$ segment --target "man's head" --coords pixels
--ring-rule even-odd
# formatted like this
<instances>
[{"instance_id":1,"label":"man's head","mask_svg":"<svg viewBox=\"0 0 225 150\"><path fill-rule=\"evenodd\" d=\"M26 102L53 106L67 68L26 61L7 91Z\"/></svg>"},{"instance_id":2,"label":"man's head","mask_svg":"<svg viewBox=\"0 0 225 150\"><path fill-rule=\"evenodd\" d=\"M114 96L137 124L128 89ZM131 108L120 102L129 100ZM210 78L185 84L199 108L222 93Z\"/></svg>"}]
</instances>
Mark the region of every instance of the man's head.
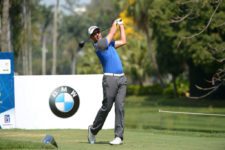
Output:
<instances>
[{"instance_id":1,"label":"man's head","mask_svg":"<svg viewBox=\"0 0 225 150\"><path fill-rule=\"evenodd\" d=\"M96 26L91 26L90 28L89 26L88 33L91 39L95 42L96 42L100 39L102 38L101 31L100 33L100 28Z\"/></svg>"}]
</instances>

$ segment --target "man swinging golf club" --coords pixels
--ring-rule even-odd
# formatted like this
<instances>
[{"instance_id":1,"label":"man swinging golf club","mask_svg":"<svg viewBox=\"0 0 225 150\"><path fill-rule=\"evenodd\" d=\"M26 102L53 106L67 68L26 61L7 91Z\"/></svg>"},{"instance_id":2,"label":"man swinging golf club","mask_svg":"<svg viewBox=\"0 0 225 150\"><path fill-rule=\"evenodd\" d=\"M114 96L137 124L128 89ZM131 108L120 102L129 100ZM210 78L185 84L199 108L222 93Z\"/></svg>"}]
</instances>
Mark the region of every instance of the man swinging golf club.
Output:
<instances>
[{"instance_id":1,"label":"man swinging golf club","mask_svg":"<svg viewBox=\"0 0 225 150\"><path fill-rule=\"evenodd\" d=\"M102 105L97 114L93 124L88 127L88 140L90 144L94 144L96 140L95 141L95 137L102 128L107 116L110 111L112 107L113 103L115 103L115 130L114 128L115 138L109 143L112 145L118 145L123 143L124 123L124 101L126 93L127 80L124 74L122 64L119 56L116 49L126 44L126 37L123 22L121 19L116 19L112 24L112 25L107 36L103 38L100 31L100 28L96 26L89 27L88 32L90 36L94 43L93 44L96 53L102 65L104 74L102 82L103 90L103 98ZM117 30L117 25L119 26L120 32L120 39L115 41L113 39L115 34Z\"/></svg>"}]
</instances>

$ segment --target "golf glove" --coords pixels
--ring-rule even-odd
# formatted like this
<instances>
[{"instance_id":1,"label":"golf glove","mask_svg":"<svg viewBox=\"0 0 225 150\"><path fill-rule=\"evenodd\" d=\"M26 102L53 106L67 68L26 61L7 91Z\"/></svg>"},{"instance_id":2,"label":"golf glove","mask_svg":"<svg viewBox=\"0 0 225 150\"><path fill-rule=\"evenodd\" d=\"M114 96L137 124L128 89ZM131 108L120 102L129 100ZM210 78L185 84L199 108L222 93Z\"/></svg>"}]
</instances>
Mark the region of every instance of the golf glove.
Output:
<instances>
[{"instance_id":1,"label":"golf glove","mask_svg":"<svg viewBox=\"0 0 225 150\"><path fill-rule=\"evenodd\" d=\"M122 25L123 23L122 19L120 18L118 19L115 20L115 21L117 25Z\"/></svg>"}]
</instances>

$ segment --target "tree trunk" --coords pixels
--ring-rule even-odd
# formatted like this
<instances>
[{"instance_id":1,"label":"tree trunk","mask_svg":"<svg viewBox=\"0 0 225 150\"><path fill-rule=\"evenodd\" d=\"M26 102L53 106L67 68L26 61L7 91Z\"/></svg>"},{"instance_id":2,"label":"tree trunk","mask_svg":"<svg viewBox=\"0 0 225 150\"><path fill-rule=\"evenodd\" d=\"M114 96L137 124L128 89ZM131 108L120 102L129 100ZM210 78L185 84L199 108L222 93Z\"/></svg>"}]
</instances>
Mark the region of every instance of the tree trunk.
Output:
<instances>
[{"instance_id":1,"label":"tree trunk","mask_svg":"<svg viewBox=\"0 0 225 150\"><path fill-rule=\"evenodd\" d=\"M23 34L21 38L23 38L22 43L22 58L23 64L22 62L23 66L23 75L27 75L28 73L28 43L27 45L28 38L27 33L28 25L27 21L28 23L27 19L28 21L27 16L27 5L26 0L23 0Z\"/></svg>"},{"instance_id":2,"label":"tree trunk","mask_svg":"<svg viewBox=\"0 0 225 150\"><path fill-rule=\"evenodd\" d=\"M11 51L10 33L9 31L10 27L9 20L9 11L10 5L9 0L4 0L3 3L3 10L2 14L3 12L2 23L1 38L1 51Z\"/></svg>"},{"instance_id":3,"label":"tree trunk","mask_svg":"<svg viewBox=\"0 0 225 150\"><path fill-rule=\"evenodd\" d=\"M76 56L73 56L72 61L72 65L71 63L72 67L71 65L72 74L76 74Z\"/></svg>"},{"instance_id":4,"label":"tree trunk","mask_svg":"<svg viewBox=\"0 0 225 150\"><path fill-rule=\"evenodd\" d=\"M46 44L46 37L45 33L41 33L43 34L42 37L42 75L46 75L46 55L47 51Z\"/></svg>"},{"instance_id":5,"label":"tree trunk","mask_svg":"<svg viewBox=\"0 0 225 150\"><path fill-rule=\"evenodd\" d=\"M148 54L151 58L152 66L153 68L156 72L158 78L160 82L160 85L163 87L165 87L165 84L164 83L161 75L158 68L158 64L156 60L156 56L155 52L152 47L151 43L152 41L150 33L148 26L147 26L144 28L147 40Z\"/></svg>"},{"instance_id":6,"label":"tree trunk","mask_svg":"<svg viewBox=\"0 0 225 150\"><path fill-rule=\"evenodd\" d=\"M8 31L7 36L7 40L8 46L7 44L8 48L8 51L13 51L13 49L11 39L11 30L10 17L8 21L8 27L7 25Z\"/></svg>"},{"instance_id":7,"label":"tree trunk","mask_svg":"<svg viewBox=\"0 0 225 150\"><path fill-rule=\"evenodd\" d=\"M28 26L28 31L27 33L28 39L27 38L28 42L27 40L28 47L28 74L31 75L32 75L32 30L31 15L30 3L32 2L28 1L27 1L27 16L28 22L27 20Z\"/></svg>"},{"instance_id":8,"label":"tree trunk","mask_svg":"<svg viewBox=\"0 0 225 150\"><path fill-rule=\"evenodd\" d=\"M178 97L177 86L176 81L176 77L174 76L172 76L172 80L173 86L174 96L177 97Z\"/></svg>"},{"instance_id":9,"label":"tree trunk","mask_svg":"<svg viewBox=\"0 0 225 150\"><path fill-rule=\"evenodd\" d=\"M58 18L58 14L59 0L56 0L56 2L54 14L53 30L53 51L52 66L52 74L56 74L57 62L57 39L58 33L57 28Z\"/></svg>"},{"instance_id":10,"label":"tree trunk","mask_svg":"<svg viewBox=\"0 0 225 150\"><path fill-rule=\"evenodd\" d=\"M23 14L22 12L23 20L23 33L21 37L22 38L23 38L21 45L22 43L22 49L23 73L25 75L32 75L32 31L31 20L31 16L30 1L23 0Z\"/></svg>"},{"instance_id":11,"label":"tree trunk","mask_svg":"<svg viewBox=\"0 0 225 150\"><path fill-rule=\"evenodd\" d=\"M143 83L142 80L139 80L139 86L142 87L143 87Z\"/></svg>"}]
</instances>

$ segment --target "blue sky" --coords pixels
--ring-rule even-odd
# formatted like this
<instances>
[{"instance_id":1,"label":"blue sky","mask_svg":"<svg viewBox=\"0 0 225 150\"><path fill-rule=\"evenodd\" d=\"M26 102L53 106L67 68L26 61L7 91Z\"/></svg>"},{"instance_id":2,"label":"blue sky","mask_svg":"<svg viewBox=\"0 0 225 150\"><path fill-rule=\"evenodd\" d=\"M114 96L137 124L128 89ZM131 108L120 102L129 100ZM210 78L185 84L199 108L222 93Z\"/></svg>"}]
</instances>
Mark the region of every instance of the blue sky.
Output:
<instances>
[{"instance_id":1,"label":"blue sky","mask_svg":"<svg viewBox=\"0 0 225 150\"><path fill-rule=\"evenodd\" d=\"M47 5L47 6L52 5L56 3L56 0L42 0L41 3ZM92 0L79 0L83 3L88 3ZM65 4L65 0L60 0L59 3L60 1L60 5L61 5Z\"/></svg>"},{"instance_id":2,"label":"blue sky","mask_svg":"<svg viewBox=\"0 0 225 150\"><path fill-rule=\"evenodd\" d=\"M66 3L65 0L59 0L59 8L65 13L63 14L67 14L67 15L71 13L72 12L70 12L63 7L64 4L64 7ZM56 4L56 0L41 0L41 2L40 3L45 5L48 6L55 5ZM85 3L83 4L87 3L90 3L91 0L78 0L82 3L80 4Z\"/></svg>"}]
</instances>

